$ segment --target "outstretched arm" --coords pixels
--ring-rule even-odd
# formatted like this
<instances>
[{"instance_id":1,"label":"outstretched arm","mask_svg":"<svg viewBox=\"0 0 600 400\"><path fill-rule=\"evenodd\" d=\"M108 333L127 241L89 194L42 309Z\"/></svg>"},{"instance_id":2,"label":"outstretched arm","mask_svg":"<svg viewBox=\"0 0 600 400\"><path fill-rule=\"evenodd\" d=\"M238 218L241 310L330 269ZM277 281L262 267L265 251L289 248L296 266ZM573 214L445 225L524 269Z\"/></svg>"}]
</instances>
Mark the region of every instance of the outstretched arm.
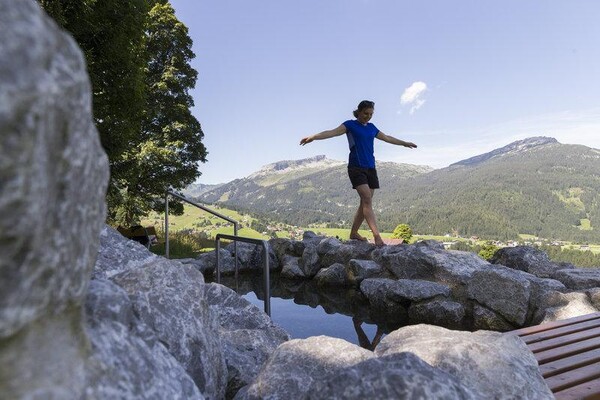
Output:
<instances>
[{"instance_id":1,"label":"outstretched arm","mask_svg":"<svg viewBox=\"0 0 600 400\"><path fill-rule=\"evenodd\" d=\"M306 137L301 139L300 145L304 145L309 143L315 140L321 140L330 138L341 135L346 133L346 127L342 124L334 129L321 132L311 136Z\"/></svg>"},{"instance_id":2,"label":"outstretched arm","mask_svg":"<svg viewBox=\"0 0 600 400\"><path fill-rule=\"evenodd\" d=\"M418 146L417 145L411 142L407 142L385 134L382 132L380 130L376 136L376 138L391 144L398 145L410 148L415 148Z\"/></svg>"}]
</instances>

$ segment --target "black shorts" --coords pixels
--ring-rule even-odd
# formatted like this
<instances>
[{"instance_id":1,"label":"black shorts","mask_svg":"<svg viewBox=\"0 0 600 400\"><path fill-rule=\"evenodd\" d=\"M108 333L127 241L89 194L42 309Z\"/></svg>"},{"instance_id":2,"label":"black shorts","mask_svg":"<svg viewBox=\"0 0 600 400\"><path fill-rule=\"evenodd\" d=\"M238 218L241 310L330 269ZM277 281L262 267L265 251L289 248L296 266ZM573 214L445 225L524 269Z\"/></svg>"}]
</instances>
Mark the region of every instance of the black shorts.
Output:
<instances>
[{"instance_id":1,"label":"black shorts","mask_svg":"<svg viewBox=\"0 0 600 400\"><path fill-rule=\"evenodd\" d=\"M374 168L367 168L348 166L348 173L353 189L356 189L359 185L368 184L369 188L374 189L379 189L379 182L376 169Z\"/></svg>"}]
</instances>

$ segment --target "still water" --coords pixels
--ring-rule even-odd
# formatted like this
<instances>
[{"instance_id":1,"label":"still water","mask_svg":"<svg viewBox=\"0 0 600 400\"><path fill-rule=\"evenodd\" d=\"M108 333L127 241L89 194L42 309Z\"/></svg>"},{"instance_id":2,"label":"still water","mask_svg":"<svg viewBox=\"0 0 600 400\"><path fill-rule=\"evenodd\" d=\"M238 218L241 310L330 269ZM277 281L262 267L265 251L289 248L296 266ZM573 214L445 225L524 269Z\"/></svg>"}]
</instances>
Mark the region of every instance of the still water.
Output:
<instances>
[{"instance_id":1,"label":"still water","mask_svg":"<svg viewBox=\"0 0 600 400\"><path fill-rule=\"evenodd\" d=\"M386 334L402 325L400 321L390 322L386 316L380 315L371 310L368 302L360 292L353 288L318 287L313 281L303 281L289 280L282 278L277 273L271 272L271 317L273 321L287 331L293 339L298 339L321 335L339 338L372 350ZM240 274L237 285L234 278L230 276L222 277L222 284L231 288L260 309L264 309L264 295L262 276ZM212 280L207 276L207 282Z\"/></svg>"}]
</instances>

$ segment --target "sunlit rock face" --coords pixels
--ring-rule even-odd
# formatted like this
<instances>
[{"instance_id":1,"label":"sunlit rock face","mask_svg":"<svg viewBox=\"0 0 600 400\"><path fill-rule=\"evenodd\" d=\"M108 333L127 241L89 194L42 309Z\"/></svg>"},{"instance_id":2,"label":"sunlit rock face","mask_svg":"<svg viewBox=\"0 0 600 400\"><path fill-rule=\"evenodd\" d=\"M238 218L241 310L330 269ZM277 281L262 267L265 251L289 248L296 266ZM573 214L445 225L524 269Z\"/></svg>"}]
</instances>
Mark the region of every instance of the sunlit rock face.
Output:
<instances>
[{"instance_id":1,"label":"sunlit rock face","mask_svg":"<svg viewBox=\"0 0 600 400\"><path fill-rule=\"evenodd\" d=\"M554 397L544 381L535 358L524 343L517 336L486 331L470 332L452 331L441 327L425 325L414 325L397 330L384 338L375 350L375 354L380 357L407 352L414 354L431 366L442 370L458 379L464 386L477 395L476 398L502 399L507 398L532 399L553 399Z\"/></svg>"},{"instance_id":2,"label":"sunlit rock face","mask_svg":"<svg viewBox=\"0 0 600 400\"><path fill-rule=\"evenodd\" d=\"M108 164L92 119L90 86L82 54L73 40L49 19L34 1L0 0L0 137L0 382L11 382L0 389L5 398L17 398L34 394L39 398L77 398L84 388L84 362L90 347L81 327L81 311L98 246L98 236L105 217L104 197L108 178Z\"/></svg>"}]
</instances>

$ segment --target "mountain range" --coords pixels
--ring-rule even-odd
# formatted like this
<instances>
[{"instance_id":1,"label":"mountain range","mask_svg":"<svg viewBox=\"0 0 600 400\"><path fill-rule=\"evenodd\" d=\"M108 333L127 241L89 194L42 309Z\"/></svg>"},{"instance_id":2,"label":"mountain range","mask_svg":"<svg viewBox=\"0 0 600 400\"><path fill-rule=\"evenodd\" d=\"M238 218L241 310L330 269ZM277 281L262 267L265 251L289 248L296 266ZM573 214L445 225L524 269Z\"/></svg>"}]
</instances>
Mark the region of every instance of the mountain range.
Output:
<instances>
[{"instance_id":1,"label":"mountain range","mask_svg":"<svg viewBox=\"0 0 600 400\"><path fill-rule=\"evenodd\" d=\"M398 223L408 223L417 234L443 234L450 233L494 239L512 239L521 234L580 242L600 243L600 150L580 145L561 144L555 138L534 137L511 143L488 153L475 156L440 169L423 166L379 161L377 165L381 186L373 200L381 231L391 231ZM318 156L308 159L277 162L266 166L249 176L204 190L194 198L205 203L219 203L227 207L253 213L265 219L300 226L322 223L332 226L348 227L358 204L358 198L347 177L346 163Z\"/></svg>"}]
</instances>

